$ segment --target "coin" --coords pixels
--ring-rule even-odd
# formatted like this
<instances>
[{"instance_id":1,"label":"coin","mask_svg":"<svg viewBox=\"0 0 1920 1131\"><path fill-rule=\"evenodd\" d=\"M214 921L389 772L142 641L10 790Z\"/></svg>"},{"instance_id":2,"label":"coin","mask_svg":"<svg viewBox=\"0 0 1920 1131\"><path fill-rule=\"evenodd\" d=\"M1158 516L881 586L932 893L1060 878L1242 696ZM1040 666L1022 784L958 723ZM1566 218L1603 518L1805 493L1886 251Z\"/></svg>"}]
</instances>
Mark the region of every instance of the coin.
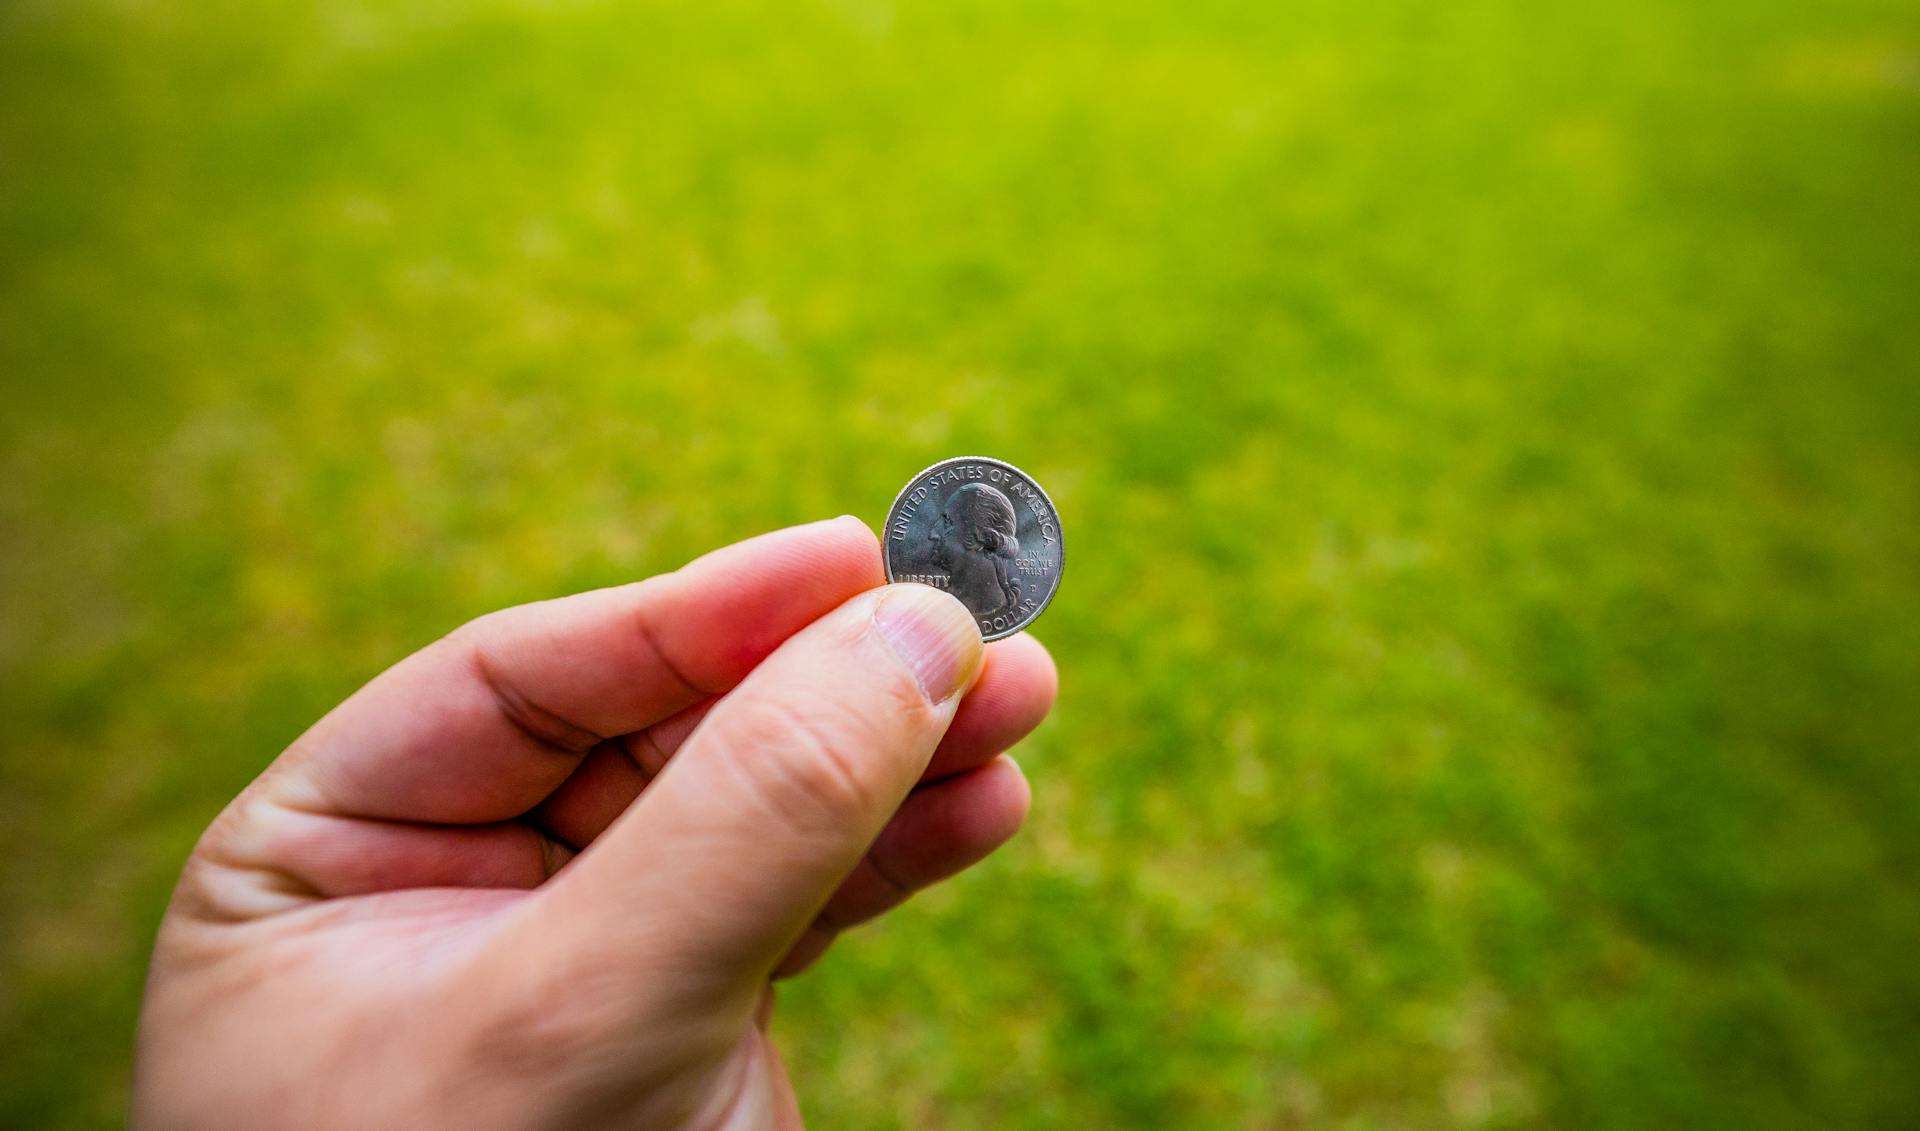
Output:
<instances>
[{"instance_id":1,"label":"coin","mask_svg":"<svg viewBox=\"0 0 1920 1131\"><path fill-rule=\"evenodd\" d=\"M888 513L883 536L885 570L889 581L924 583L955 595L972 612L986 641L997 640L1022 630L1042 613L1059 588L1063 565L1063 545L1059 519L1050 499L1031 477L1008 463L986 457L969 456L946 459L918 473L899 494Z\"/></svg>"}]
</instances>

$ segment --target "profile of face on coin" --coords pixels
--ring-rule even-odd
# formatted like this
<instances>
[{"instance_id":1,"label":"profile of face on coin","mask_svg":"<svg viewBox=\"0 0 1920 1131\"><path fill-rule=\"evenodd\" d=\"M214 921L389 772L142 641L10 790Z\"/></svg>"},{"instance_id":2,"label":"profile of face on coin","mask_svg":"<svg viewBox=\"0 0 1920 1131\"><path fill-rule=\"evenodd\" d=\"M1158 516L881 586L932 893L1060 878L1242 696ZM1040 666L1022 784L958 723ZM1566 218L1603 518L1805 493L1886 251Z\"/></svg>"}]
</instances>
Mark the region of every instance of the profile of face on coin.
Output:
<instances>
[{"instance_id":1,"label":"profile of face on coin","mask_svg":"<svg viewBox=\"0 0 1920 1131\"><path fill-rule=\"evenodd\" d=\"M883 534L885 568L889 581L923 583L952 593L972 612L986 641L1015 634L1040 615L1059 587L1063 561L1060 522L1049 498L1031 477L1008 463L985 457L960 457L940 462L916 475L899 494L889 512Z\"/></svg>"}]
</instances>

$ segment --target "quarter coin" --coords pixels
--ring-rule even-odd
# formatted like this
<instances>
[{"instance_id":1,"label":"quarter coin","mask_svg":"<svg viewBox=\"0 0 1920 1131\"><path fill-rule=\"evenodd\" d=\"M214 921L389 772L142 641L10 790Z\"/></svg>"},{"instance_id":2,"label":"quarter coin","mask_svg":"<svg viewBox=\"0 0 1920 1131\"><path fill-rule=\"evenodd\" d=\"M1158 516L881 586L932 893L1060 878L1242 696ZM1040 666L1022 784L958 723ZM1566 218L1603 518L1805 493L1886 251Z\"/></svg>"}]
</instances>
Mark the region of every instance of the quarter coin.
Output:
<instances>
[{"instance_id":1,"label":"quarter coin","mask_svg":"<svg viewBox=\"0 0 1920 1131\"><path fill-rule=\"evenodd\" d=\"M969 456L946 459L918 473L899 494L888 513L883 535L885 569L889 581L923 583L952 593L972 612L986 641L997 640L1022 630L1042 613L1059 588L1063 565L1063 545L1059 518L1049 498L1032 478L1009 463L986 457Z\"/></svg>"}]
</instances>

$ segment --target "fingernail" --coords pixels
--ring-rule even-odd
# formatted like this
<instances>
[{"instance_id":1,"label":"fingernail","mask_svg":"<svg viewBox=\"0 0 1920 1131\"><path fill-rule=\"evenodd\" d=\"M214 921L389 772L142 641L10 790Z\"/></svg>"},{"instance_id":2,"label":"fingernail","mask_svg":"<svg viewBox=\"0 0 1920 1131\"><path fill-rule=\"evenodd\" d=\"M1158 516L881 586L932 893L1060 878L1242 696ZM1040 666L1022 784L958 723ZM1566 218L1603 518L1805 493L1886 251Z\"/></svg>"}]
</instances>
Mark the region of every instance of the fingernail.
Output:
<instances>
[{"instance_id":1,"label":"fingernail","mask_svg":"<svg viewBox=\"0 0 1920 1131\"><path fill-rule=\"evenodd\" d=\"M891 586L875 608L874 623L881 637L913 674L930 703L942 703L970 685L982 664L983 646L980 632L970 613L958 600L931 587L914 583Z\"/></svg>"}]
</instances>

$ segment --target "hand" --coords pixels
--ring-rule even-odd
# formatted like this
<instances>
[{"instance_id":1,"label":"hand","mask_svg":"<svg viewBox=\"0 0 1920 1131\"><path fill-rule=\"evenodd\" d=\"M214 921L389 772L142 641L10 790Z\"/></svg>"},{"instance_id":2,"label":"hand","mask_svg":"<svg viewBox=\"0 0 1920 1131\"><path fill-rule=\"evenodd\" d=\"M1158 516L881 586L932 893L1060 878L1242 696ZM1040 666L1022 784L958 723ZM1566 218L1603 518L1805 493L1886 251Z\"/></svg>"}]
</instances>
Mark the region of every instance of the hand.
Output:
<instances>
[{"instance_id":1,"label":"hand","mask_svg":"<svg viewBox=\"0 0 1920 1131\"><path fill-rule=\"evenodd\" d=\"M218 817L192 853L159 932L141 1021L133 1105L143 1127L461 1127L799 1128L801 1116L767 1029L773 978L804 969L846 927L886 911L915 890L976 862L1014 833L1028 806L1027 784L1004 752L1050 709L1057 677L1044 649L1020 635L984 648L971 617L955 599L925 586L884 586L875 536L856 520L842 519L777 532L715 552L668 576L483 616L382 674L307 731Z\"/></svg>"}]
</instances>

